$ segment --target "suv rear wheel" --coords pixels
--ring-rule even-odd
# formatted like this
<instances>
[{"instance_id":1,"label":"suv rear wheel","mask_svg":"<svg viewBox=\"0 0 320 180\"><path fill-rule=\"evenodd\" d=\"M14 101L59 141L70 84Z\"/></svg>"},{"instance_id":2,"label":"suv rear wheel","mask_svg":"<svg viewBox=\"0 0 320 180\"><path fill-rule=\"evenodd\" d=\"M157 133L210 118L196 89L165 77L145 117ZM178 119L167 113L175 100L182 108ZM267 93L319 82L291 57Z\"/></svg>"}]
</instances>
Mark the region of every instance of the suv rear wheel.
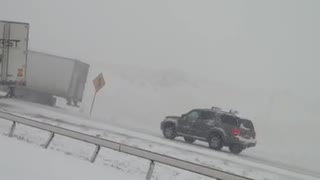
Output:
<instances>
[{"instance_id":1,"label":"suv rear wheel","mask_svg":"<svg viewBox=\"0 0 320 180\"><path fill-rule=\"evenodd\" d=\"M168 139L174 139L176 136L176 131L174 125L171 125L169 124L165 126L163 130L164 137Z\"/></svg>"},{"instance_id":2,"label":"suv rear wheel","mask_svg":"<svg viewBox=\"0 0 320 180\"><path fill-rule=\"evenodd\" d=\"M223 142L222 138L219 134L215 133L211 135L208 140L209 146L212 149L217 150L221 150L223 146Z\"/></svg>"},{"instance_id":3,"label":"suv rear wheel","mask_svg":"<svg viewBox=\"0 0 320 180\"><path fill-rule=\"evenodd\" d=\"M243 148L241 145L237 144L232 144L234 145L230 145L229 148L230 152L234 154L238 154L242 152Z\"/></svg>"},{"instance_id":4,"label":"suv rear wheel","mask_svg":"<svg viewBox=\"0 0 320 180\"><path fill-rule=\"evenodd\" d=\"M195 142L196 139L189 137L184 137L184 139L186 142L191 144L191 143Z\"/></svg>"}]
</instances>

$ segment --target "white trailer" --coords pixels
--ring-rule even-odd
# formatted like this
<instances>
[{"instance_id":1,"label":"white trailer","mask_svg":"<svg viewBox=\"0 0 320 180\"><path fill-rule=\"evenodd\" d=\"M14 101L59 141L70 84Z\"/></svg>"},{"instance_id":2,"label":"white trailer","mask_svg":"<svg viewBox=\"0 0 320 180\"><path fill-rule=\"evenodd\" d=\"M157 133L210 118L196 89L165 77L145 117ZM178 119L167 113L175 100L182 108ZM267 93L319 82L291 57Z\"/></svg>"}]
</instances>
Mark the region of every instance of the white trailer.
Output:
<instances>
[{"instance_id":1,"label":"white trailer","mask_svg":"<svg viewBox=\"0 0 320 180\"><path fill-rule=\"evenodd\" d=\"M28 54L27 66L26 77L26 87L29 91L38 92L39 95L45 93L54 96L62 97L66 99L69 104L73 103L75 105L83 100L82 99L89 69L89 65L78 60L34 51L29 51Z\"/></svg>"},{"instance_id":2,"label":"white trailer","mask_svg":"<svg viewBox=\"0 0 320 180\"><path fill-rule=\"evenodd\" d=\"M21 85L25 84L25 73L27 57L28 49L29 23L5 21L0 21L0 67L1 65L0 72L0 85L14 85L21 84Z\"/></svg>"},{"instance_id":3,"label":"white trailer","mask_svg":"<svg viewBox=\"0 0 320 180\"><path fill-rule=\"evenodd\" d=\"M6 21L0 21L0 86L2 90L9 90L6 97L20 97L23 99L35 102L51 105L55 105L55 100L54 96L62 97L66 99L69 104L77 105L82 99L89 69L89 65L74 59L32 51L28 51L29 24L27 23Z\"/></svg>"}]
</instances>

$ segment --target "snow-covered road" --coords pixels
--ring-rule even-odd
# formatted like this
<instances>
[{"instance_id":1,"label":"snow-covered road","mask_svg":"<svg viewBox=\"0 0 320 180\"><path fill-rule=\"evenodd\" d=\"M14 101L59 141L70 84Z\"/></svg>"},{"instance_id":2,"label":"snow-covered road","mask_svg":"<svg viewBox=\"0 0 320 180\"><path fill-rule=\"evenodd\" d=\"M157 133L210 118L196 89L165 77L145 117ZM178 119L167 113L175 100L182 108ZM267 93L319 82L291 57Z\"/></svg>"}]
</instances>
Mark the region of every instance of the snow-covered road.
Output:
<instances>
[{"instance_id":1,"label":"snow-covered road","mask_svg":"<svg viewBox=\"0 0 320 180\"><path fill-rule=\"evenodd\" d=\"M162 138L159 129L159 134L145 133L138 132L118 127L97 122L93 122L79 114L67 112L61 109L56 109L33 104L6 100L1 105L2 109L8 111L43 122L94 135L98 134L107 139L165 154L189 161L217 168L226 171L249 177L255 179L318 179L315 173L306 171L305 170L280 164L275 164L271 161L263 161L263 158L258 158L250 156L250 151L244 155L238 156L225 152L218 152L208 149L204 143L197 143L198 146L186 144L178 140L174 141L170 141ZM104 158L98 160L104 164L113 167L119 168L127 172L133 172L138 175L144 175L147 168L148 162L134 157L129 157L136 159L128 161L128 158L118 158L112 161L110 155L116 153L108 151L107 156L99 155ZM92 151L94 147L88 147L88 145L84 145L78 148L74 143L70 143L68 139L61 137L57 137L54 141L51 149L61 150L68 154L72 154L81 158L87 158ZM34 142L44 142L48 136L47 132L36 133L29 128L24 127L17 130L17 137L25 139ZM171 171L173 174L167 173L168 177L160 176L162 167L159 172L155 177L160 177L160 179L169 179L173 177L184 179L191 176L184 176L185 172L176 174L177 170ZM196 175L198 179L206 178ZM117 153L115 156L119 156Z\"/></svg>"}]
</instances>

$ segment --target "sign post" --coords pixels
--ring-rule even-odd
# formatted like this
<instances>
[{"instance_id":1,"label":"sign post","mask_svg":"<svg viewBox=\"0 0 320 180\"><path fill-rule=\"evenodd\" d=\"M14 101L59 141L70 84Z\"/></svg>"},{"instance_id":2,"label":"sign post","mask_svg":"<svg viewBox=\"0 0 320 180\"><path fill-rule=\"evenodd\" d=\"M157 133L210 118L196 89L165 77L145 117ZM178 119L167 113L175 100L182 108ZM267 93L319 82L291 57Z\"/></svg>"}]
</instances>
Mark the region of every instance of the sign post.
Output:
<instances>
[{"instance_id":1,"label":"sign post","mask_svg":"<svg viewBox=\"0 0 320 180\"><path fill-rule=\"evenodd\" d=\"M95 86L95 91L93 99L91 106L90 113L91 116L92 114L92 113L96 97L98 91L102 89L105 85L105 81L102 73L101 73L93 80L94 88Z\"/></svg>"},{"instance_id":2,"label":"sign post","mask_svg":"<svg viewBox=\"0 0 320 180\"><path fill-rule=\"evenodd\" d=\"M92 102L90 111L90 115L92 115L92 113L94 105L97 92L95 92L94 95L93 101Z\"/></svg>"}]
</instances>

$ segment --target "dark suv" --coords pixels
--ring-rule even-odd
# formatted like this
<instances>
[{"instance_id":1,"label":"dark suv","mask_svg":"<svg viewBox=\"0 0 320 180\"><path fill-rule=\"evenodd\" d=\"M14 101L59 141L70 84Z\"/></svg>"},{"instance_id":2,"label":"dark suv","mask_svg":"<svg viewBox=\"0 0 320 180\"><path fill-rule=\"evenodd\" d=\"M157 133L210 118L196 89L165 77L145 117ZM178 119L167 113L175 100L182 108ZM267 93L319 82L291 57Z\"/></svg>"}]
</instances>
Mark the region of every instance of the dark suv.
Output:
<instances>
[{"instance_id":1,"label":"dark suv","mask_svg":"<svg viewBox=\"0 0 320 180\"><path fill-rule=\"evenodd\" d=\"M196 139L197 140L208 142L210 148L217 150L221 150L223 146L227 146L231 152L235 154L239 154L243 150L250 147L254 147L256 144L256 135L255 130L253 124L250 120L240 118L233 113L227 112L217 109L194 109L187 113L182 115L181 117L177 116L167 116L161 123L161 129L165 137L169 139L173 139L178 136L184 137L185 141L189 143L193 143Z\"/></svg>"}]
</instances>

